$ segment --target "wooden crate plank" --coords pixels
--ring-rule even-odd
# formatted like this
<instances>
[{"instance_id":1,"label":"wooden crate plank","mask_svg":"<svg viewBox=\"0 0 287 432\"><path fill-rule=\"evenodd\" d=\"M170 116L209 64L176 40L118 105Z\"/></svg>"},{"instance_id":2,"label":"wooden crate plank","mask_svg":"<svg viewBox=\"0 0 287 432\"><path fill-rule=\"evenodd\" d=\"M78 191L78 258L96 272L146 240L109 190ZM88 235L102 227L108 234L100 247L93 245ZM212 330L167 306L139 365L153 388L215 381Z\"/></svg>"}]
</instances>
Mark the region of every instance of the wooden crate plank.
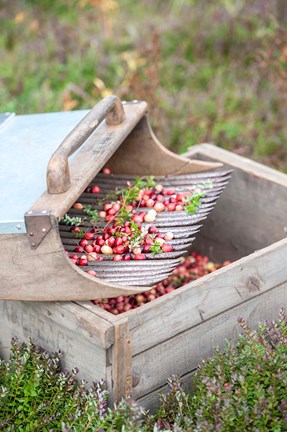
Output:
<instances>
[{"instance_id":1,"label":"wooden crate plank","mask_svg":"<svg viewBox=\"0 0 287 432\"><path fill-rule=\"evenodd\" d=\"M71 315L66 315L62 322L57 315L61 308L55 313L51 305L47 309L52 311L51 316L40 313L38 308L39 304L19 302L0 301L0 357L8 359L11 338L17 336L22 341L26 341L33 338L37 344L50 351L56 351L61 350L64 354L62 364L63 368L70 369L77 366L80 370L79 377L91 381L106 378L106 349L96 344L92 336L87 334L86 330L82 331L82 323ZM65 308L61 307L65 315ZM68 324L68 320L74 321Z\"/></svg>"},{"instance_id":2,"label":"wooden crate plank","mask_svg":"<svg viewBox=\"0 0 287 432\"><path fill-rule=\"evenodd\" d=\"M205 171L209 169L220 167L220 163L216 163L201 162L197 160L192 160L185 158L181 155L178 155L171 151L161 144L154 134L151 128L148 117L144 116L138 124L134 128L122 144L110 159L108 164L113 174L120 174L124 173L129 175L144 176L150 175L161 176L172 174L180 174Z\"/></svg>"},{"instance_id":3,"label":"wooden crate plank","mask_svg":"<svg viewBox=\"0 0 287 432\"><path fill-rule=\"evenodd\" d=\"M204 254L208 254L215 260L231 259L233 261L271 244L285 237L287 230L286 216L287 210L287 176L274 170L211 145L205 144L193 147L187 155L208 161L219 160L234 170L231 180L219 199L215 208L208 217L194 243L193 248L199 250Z\"/></svg>"},{"instance_id":4,"label":"wooden crate plank","mask_svg":"<svg viewBox=\"0 0 287 432\"><path fill-rule=\"evenodd\" d=\"M164 385L138 399L136 401L139 406L144 407L147 411L148 409L151 414L155 413L159 405L159 395L162 394L166 394L169 392L169 388L167 384ZM181 377L181 382L184 389L184 390L192 392L192 382L195 372L195 370L188 373L186 374Z\"/></svg>"},{"instance_id":5,"label":"wooden crate plank","mask_svg":"<svg viewBox=\"0 0 287 432\"><path fill-rule=\"evenodd\" d=\"M114 343L114 330L112 325L106 321L88 311L83 308L77 307L73 302L39 302L36 304L29 302L10 302L15 303L14 307L25 308L32 310L44 318L45 317L50 319L62 326L73 332L76 332L80 335L99 347L107 349ZM3 305L8 314L11 306L8 302Z\"/></svg>"},{"instance_id":6,"label":"wooden crate plank","mask_svg":"<svg viewBox=\"0 0 287 432\"><path fill-rule=\"evenodd\" d=\"M271 182L274 182L287 188L287 178L286 174L252 160L241 156L223 149L212 144L206 143L191 146L183 156L187 158L191 158L195 157L199 154L208 158L215 159L224 164L229 165L244 171L248 173L252 176L254 175L260 178L263 178Z\"/></svg>"},{"instance_id":7,"label":"wooden crate plank","mask_svg":"<svg viewBox=\"0 0 287 432\"><path fill-rule=\"evenodd\" d=\"M274 287L287 281L287 239L285 239L227 266L197 280L183 287L125 314L128 318L130 331L132 339L132 351L134 355L151 347L179 333L247 300L273 288Z\"/></svg>"},{"instance_id":8,"label":"wooden crate plank","mask_svg":"<svg viewBox=\"0 0 287 432\"><path fill-rule=\"evenodd\" d=\"M118 322L119 317L101 308L94 304L90 301L84 301L80 302L76 302L74 303L86 309L91 313L95 314L101 319L103 319L114 325L117 320Z\"/></svg>"},{"instance_id":9,"label":"wooden crate plank","mask_svg":"<svg viewBox=\"0 0 287 432\"><path fill-rule=\"evenodd\" d=\"M243 303L233 308L229 309L210 319L133 357L132 362L132 368L140 377L137 384L133 389L133 398L138 399L165 384L168 377L174 374L184 375L195 369L201 360L210 357L214 351L214 347L223 347L226 338L234 340L241 331L241 327L236 322L237 318L241 317L247 320L252 327L256 326L258 322L266 319L272 320L277 318L280 307L287 305L287 282L254 298L249 299Z\"/></svg>"},{"instance_id":10,"label":"wooden crate plank","mask_svg":"<svg viewBox=\"0 0 287 432\"><path fill-rule=\"evenodd\" d=\"M217 243L222 249L225 254L225 258L234 260L267 246L285 237L286 233L287 193L286 188L277 184L254 176L252 177L248 174L242 171L235 171L232 176L231 181L219 199L215 207L203 225L201 230L193 247L196 249L198 243L204 243L210 247L210 239L216 248Z\"/></svg>"},{"instance_id":11,"label":"wooden crate plank","mask_svg":"<svg viewBox=\"0 0 287 432\"><path fill-rule=\"evenodd\" d=\"M110 396L110 403L115 403L120 401L124 397L130 396L132 391L131 356L131 341L129 333L127 319L123 318L119 318L114 325L115 335L115 341L113 346L110 351L109 356L111 365L107 367L107 374L108 388L112 389Z\"/></svg>"}]
</instances>

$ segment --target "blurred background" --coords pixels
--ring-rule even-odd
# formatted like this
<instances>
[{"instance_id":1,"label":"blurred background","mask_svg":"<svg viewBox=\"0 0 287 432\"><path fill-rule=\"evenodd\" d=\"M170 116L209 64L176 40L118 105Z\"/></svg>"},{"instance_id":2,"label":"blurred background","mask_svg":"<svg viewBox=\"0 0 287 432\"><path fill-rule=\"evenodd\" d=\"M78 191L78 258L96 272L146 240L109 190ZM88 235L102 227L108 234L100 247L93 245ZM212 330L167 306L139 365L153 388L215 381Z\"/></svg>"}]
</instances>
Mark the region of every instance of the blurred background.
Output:
<instances>
[{"instance_id":1,"label":"blurred background","mask_svg":"<svg viewBox=\"0 0 287 432\"><path fill-rule=\"evenodd\" d=\"M76 110L91 107L102 98L113 93L126 100L143 99L147 101L154 130L163 144L180 154L193 144L209 142L287 172L287 124L286 120L287 86L287 0L53 0L0 0L0 112L12 111L18 114Z\"/></svg>"}]
</instances>

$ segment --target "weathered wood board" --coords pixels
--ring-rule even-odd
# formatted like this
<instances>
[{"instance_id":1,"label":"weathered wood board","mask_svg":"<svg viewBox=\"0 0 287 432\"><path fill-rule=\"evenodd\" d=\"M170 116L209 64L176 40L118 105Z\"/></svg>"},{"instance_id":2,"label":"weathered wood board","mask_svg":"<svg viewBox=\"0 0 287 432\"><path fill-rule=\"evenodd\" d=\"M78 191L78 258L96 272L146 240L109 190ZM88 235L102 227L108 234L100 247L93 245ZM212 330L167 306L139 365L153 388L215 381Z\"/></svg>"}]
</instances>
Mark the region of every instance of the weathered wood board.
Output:
<instances>
[{"instance_id":1,"label":"weathered wood board","mask_svg":"<svg viewBox=\"0 0 287 432\"><path fill-rule=\"evenodd\" d=\"M17 336L20 340L27 341L32 338L40 345L52 351L56 351L60 350L64 352L63 363L63 367L70 369L77 366L80 370L79 377L97 380L102 378L106 379L106 353L110 346L114 345L114 329L112 325L103 319L97 319L96 315L91 313L79 306L75 307L72 303L39 303L36 305L29 302L23 302L1 301L0 304L0 356L6 359L9 357L10 342L12 337Z\"/></svg>"},{"instance_id":2,"label":"weathered wood board","mask_svg":"<svg viewBox=\"0 0 287 432\"><path fill-rule=\"evenodd\" d=\"M236 321L238 316L245 318L253 326L265 319L276 319L280 306L287 306L287 176L253 162L210 145L204 144L192 148L186 156L209 161L223 163L234 170L233 177L204 226L197 240L197 248L204 253L208 253L215 259L233 259L233 263L137 309L115 316L95 306L91 302L37 303L0 301L0 356L7 357L11 337L17 335L20 339L35 338L36 342L51 350L64 350L64 366L70 368L78 366L82 377L91 381L104 378L111 394L110 403L119 400L123 395L131 395L147 408L155 409L159 391L166 391L166 380L173 372L182 375L185 386L190 387L192 376L200 360L211 355L215 346L223 346L226 338L234 339L241 330Z\"/></svg>"},{"instance_id":3,"label":"weathered wood board","mask_svg":"<svg viewBox=\"0 0 287 432\"><path fill-rule=\"evenodd\" d=\"M214 210L212 211L201 230L194 244L195 249L199 245L203 246L202 252L207 253L215 260L227 259L236 260L272 244L281 239L286 238L287 232L287 176L281 173L250 160L236 155L224 150L208 144L204 144L197 146L193 146L187 154L191 157L198 157L204 160L210 161L219 159L225 166L233 169L232 180L226 188Z\"/></svg>"}]
</instances>

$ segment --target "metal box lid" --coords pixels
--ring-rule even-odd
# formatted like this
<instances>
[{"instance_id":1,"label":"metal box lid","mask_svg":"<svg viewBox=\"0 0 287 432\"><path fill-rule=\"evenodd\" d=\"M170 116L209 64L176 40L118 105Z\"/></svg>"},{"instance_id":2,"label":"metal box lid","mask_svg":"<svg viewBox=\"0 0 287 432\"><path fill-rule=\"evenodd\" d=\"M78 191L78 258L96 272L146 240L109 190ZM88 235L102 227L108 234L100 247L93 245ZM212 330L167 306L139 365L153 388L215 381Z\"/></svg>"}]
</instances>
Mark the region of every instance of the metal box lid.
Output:
<instances>
[{"instance_id":1,"label":"metal box lid","mask_svg":"<svg viewBox=\"0 0 287 432\"><path fill-rule=\"evenodd\" d=\"M46 189L46 170L50 157L65 137L77 124L87 114L88 110L26 115L12 115L4 114L0 116L0 195L1 199L0 214L0 234L25 233L24 214L42 194Z\"/></svg>"}]
</instances>

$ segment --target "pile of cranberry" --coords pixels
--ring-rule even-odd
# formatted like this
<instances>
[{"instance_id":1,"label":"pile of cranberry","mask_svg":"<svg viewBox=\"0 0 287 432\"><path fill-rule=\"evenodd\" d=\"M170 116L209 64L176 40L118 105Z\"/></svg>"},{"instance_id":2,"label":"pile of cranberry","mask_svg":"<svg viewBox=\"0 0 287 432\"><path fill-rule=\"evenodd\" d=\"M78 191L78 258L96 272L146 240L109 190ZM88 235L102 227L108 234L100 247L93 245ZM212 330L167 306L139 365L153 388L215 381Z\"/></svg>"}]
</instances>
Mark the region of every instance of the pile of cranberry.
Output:
<instances>
[{"instance_id":1,"label":"pile of cranberry","mask_svg":"<svg viewBox=\"0 0 287 432\"><path fill-rule=\"evenodd\" d=\"M215 263L209 260L208 256L193 252L191 255L187 256L184 260L173 272L169 277L156 285L155 287L148 291L139 294L127 296L120 296L115 298L95 300L92 300L92 303L115 315L137 308L163 295L171 292L182 286L187 284L220 268L229 264L230 264L230 261L225 261L222 263Z\"/></svg>"},{"instance_id":2,"label":"pile of cranberry","mask_svg":"<svg viewBox=\"0 0 287 432\"><path fill-rule=\"evenodd\" d=\"M102 228L98 229L95 225L82 232L82 228L75 226L71 230L76 236L82 233L83 238L79 239L73 252L67 254L75 265L82 267L87 267L89 263L110 259L114 261L141 260L152 258L158 253L168 253L173 251L173 247L170 242L174 237L174 233L170 231L160 232L156 225L157 214L164 211L171 212L184 210L184 202L190 191L178 193L173 189L166 188L162 185L154 183L151 187L140 188L128 182L124 194L118 194L116 200L103 203L102 208L97 212ZM92 185L87 188L85 192L97 195L101 193L99 185ZM85 206L77 201L72 207L79 211L85 211ZM96 276L96 271L83 268L91 276ZM103 173L109 175L111 170L104 168Z\"/></svg>"}]
</instances>

